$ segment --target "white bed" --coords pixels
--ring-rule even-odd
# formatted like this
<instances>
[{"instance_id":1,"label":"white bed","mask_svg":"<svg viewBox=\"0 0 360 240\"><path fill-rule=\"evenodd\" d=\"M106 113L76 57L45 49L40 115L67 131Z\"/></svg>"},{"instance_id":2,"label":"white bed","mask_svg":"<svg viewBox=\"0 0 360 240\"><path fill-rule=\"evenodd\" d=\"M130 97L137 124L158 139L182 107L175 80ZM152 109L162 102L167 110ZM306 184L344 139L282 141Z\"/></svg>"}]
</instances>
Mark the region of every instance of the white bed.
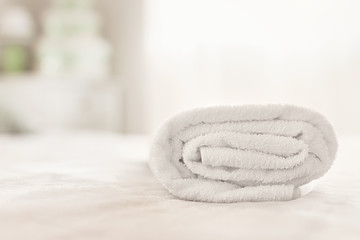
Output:
<instances>
[{"instance_id":1,"label":"white bed","mask_svg":"<svg viewBox=\"0 0 360 240\"><path fill-rule=\"evenodd\" d=\"M80 239L114 239L118 240L139 239L278 239L360 239L360 137L341 138L339 142L340 149L333 168L323 178L318 181L312 192L297 200L286 202L219 204L192 202L179 200L169 194L151 174L147 165L148 138L137 136L124 137L114 134L88 132L84 133L16 136L0 136L0 240L19 239L23 240Z\"/></svg>"}]
</instances>

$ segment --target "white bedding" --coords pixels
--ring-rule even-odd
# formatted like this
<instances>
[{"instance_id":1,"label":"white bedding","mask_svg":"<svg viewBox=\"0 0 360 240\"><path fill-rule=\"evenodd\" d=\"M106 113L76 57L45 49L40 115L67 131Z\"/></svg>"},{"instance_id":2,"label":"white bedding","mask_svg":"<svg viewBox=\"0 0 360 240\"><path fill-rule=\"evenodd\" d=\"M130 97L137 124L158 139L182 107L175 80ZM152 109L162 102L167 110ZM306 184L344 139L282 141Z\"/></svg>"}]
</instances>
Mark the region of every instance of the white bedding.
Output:
<instances>
[{"instance_id":1,"label":"white bedding","mask_svg":"<svg viewBox=\"0 0 360 240\"><path fill-rule=\"evenodd\" d=\"M360 239L360 137L340 138L338 156L332 169L316 183L312 192L297 200L286 202L274 202L222 204L191 202L176 199L165 190L150 173L147 163L147 139L143 137L124 137L113 134L89 133L63 134L16 136L0 136L0 240L22 239L26 240L77 239L125 239L278 239Z\"/></svg>"}]
</instances>

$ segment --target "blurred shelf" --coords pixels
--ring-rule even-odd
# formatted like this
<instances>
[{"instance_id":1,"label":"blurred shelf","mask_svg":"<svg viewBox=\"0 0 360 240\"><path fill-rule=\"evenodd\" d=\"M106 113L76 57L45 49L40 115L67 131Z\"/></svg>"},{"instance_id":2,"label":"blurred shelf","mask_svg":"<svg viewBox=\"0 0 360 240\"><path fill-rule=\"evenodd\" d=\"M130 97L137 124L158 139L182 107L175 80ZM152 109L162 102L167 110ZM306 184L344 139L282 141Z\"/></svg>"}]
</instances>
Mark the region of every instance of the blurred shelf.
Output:
<instances>
[{"instance_id":1,"label":"blurred shelf","mask_svg":"<svg viewBox=\"0 0 360 240\"><path fill-rule=\"evenodd\" d=\"M99 78L68 76L62 76L50 77L33 74L28 74L24 75L0 75L0 110L9 112L30 131L42 132L50 130L73 129L91 129L113 131L122 131L122 112L123 106L122 89L119 79L114 77Z\"/></svg>"},{"instance_id":2,"label":"blurred shelf","mask_svg":"<svg viewBox=\"0 0 360 240\"><path fill-rule=\"evenodd\" d=\"M86 83L96 82L111 81L115 81L113 80L119 81L120 79L119 77L113 76L96 77L88 76L84 76L78 75L80 76L72 75L65 75L50 76L38 74L37 73L27 72L28 73L14 74L8 74L0 73L0 82L5 81L30 81L28 80L37 81L42 81L40 80L48 81L66 81Z\"/></svg>"}]
</instances>

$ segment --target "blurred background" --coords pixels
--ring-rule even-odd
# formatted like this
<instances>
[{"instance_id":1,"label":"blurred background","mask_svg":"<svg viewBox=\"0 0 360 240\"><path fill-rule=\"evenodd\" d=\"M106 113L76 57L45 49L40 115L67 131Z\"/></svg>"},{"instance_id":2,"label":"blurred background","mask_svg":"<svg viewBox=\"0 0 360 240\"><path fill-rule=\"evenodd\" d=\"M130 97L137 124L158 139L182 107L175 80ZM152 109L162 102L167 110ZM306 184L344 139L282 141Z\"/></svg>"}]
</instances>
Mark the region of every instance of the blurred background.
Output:
<instances>
[{"instance_id":1,"label":"blurred background","mask_svg":"<svg viewBox=\"0 0 360 240\"><path fill-rule=\"evenodd\" d=\"M248 1L214 0L59 0L0 0L0 132L13 133L89 130L111 131L127 134L151 133L168 116L182 110L193 107L223 104L274 103L296 104L318 110L332 122L339 135L355 135L360 133L360 2L355 0L321 0L317 1L261 0Z\"/></svg>"}]
</instances>

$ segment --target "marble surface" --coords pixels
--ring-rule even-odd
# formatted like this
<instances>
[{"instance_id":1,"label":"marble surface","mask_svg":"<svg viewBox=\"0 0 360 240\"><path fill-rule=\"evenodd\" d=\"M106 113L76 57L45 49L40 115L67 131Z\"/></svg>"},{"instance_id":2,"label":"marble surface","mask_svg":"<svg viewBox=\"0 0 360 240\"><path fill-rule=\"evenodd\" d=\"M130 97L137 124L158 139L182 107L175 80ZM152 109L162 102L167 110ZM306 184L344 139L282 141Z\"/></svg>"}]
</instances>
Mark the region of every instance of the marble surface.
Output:
<instances>
[{"instance_id":1,"label":"marble surface","mask_svg":"<svg viewBox=\"0 0 360 240\"><path fill-rule=\"evenodd\" d=\"M0 239L12 240L87 239L157 239L328 239L360 239L360 137L348 137L339 139L340 146L338 156L331 170L315 184L311 192L299 199L287 202L217 204L193 202L178 200L167 192L152 175L147 164L148 138L137 136L126 137L114 134L89 132L84 133L13 136L0 136Z\"/></svg>"}]
</instances>

